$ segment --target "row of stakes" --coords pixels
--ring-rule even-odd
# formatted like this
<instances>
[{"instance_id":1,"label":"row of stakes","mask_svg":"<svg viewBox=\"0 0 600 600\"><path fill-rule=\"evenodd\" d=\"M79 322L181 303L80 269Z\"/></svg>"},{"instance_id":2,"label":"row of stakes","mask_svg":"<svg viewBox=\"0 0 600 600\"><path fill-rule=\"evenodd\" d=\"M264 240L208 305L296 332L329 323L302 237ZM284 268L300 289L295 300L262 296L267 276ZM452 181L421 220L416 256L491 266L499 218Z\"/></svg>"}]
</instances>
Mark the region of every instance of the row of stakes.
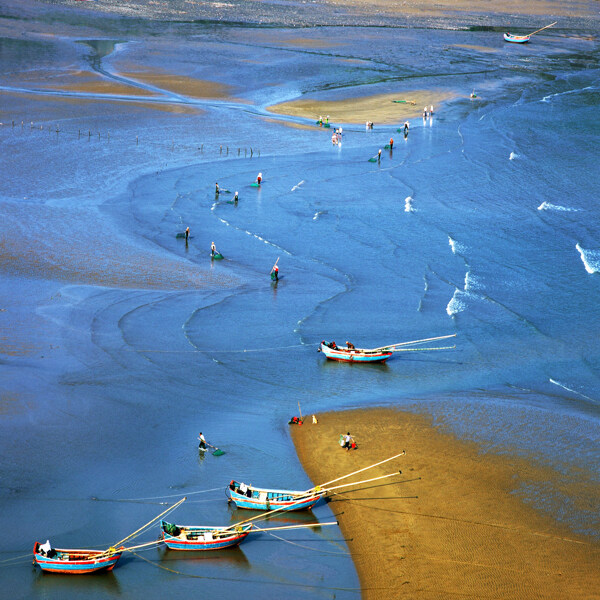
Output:
<instances>
[{"instance_id":1,"label":"row of stakes","mask_svg":"<svg viewBox=\"0 0 600 600\"><path fill-rule=\"evenodd\" d=\"M50 133L54 132L58 135L61 131L57 125L53 131L53 127L49 124L48 129ZM220 155L222 155L224 150L222 145L220 145L219 150ZM229 154L229 146L225 146L225 152L228 157ZM88 140L90 140L92 136L91 130L88 130ZM241 148L238 147L236 155L241 156ZM244 156L247 157L248 153L248 148L244 148ZM32 121L30 124L30 129L37 128ZM198 148L202 153L204 150L204 143ZM251 159L253 156L253 148L249 149ZM81 139L81 128L78 131L78 139ZM175 145L174 140L172 140L172 150L175 150ZM136 136L136 145L139 145L139 136ZM107 140L110 141L110 132L107 132ZM97 134L98 140L102 139L99 131ZM9 124L0 122L0 126L4 126ZM43 131L44 126L40 124L39 129ZM21 128L24 128L24 121L21 121ZM12 123L12 127L15 128L15 122L13 119ZM258 156L260 156L260 150L258 150Z\"/></svg>"}]
</instances>

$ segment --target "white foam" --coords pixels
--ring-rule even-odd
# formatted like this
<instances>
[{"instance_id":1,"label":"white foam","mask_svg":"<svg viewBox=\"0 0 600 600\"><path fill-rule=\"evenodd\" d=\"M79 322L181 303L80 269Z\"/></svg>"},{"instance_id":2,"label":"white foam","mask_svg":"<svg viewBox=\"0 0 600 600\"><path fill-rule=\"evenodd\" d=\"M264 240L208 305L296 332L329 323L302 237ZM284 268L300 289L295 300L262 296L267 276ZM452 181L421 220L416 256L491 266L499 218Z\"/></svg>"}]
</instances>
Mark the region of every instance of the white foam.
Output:
<instances>
[{"instance_id":1,"label":"white foam","mask_svg":"<svg viewBox=\"0 0 600 600\"><path fill-rule=\"evenodd\" d=\"M521 156L514 152L511 152L509 156L509 160L513 160L520 157Z\"/></svg>"},{"instance_id":2,"label":"white foam","mask_svg":"<svg viewBox=\"0 0 600 600\"><path fill-rule=\"evenodd\" d=\"M600 251L594 250L584 250L577 242L576 248L579 252L583 263L586 270L589 274L600 272Z\"/></svg>"},{"instance_id":3,"label":"white foam","mask_svg":"<svg viewBox=\"0 0 600 600\"><path fill-rule=\"evenodd\" d=\"M312 220L315 221L316 221L323 212L321 211L317 211L314 215Z\"/></svg>"},{"instance_id":4,"label":"white foam","mask_svg":"<svg viewBox=\"0 0 600 600\"><path fill-rule=\"evenodd\" d=\"M470 272L465 273L464 286L464 292L471 292L475 290L481 289L481 285L479 279L471 274Z\"/></svg>"},{"instance_id":5,"label":"white foam","mask_svg":"<svg viewBox=\"0 0 600 600\"><path fill-rule=\"evenodd\" d=\"M562 388L567 391L578 395L588 400L593 401L595 401L593 399L577 391L570 388L560 382L557 381L551 378L549 378L550 383Z\"/></svg>"},{"instance_id":6,"label":"white foam","mask_svg":"<svg viewBox=\"0 0 600 600\"><path fill-rule=\"evenodd\" d=\"M409 196L405 198L405 212L414 212L414 210L412 206L412 202L413 200L412 196Z\"/></svg>"},{"instance_id":7,"label":"white foam","mask_svg":"<svg viewBox=\"0 0 600 600\"><path fill-rule=\"evenodd\" d=\"M542 98L541 102L549 102L553 98L571 94L578 93L582 91L587 91L595 88L592 86L588 86L580 89L568 90L564 92L560 92L548 95Z\"/></svg>"},{"instance_id":8,"label":"white foam","mask_svg":"<svg viewBox=\"0 0 600 600\"><path fill-rule=\"evenodd\" d=\"M452 250L453 254L460 254L464 253L465 249L465 247L459 243L457 242L449 236L448 238L449 240L449 244Z\"/></svg>"},{"instance_id":9,"label":"white foam","mask_svg":"<svg viewBox=\"0 0 600 600\"><path fill-rule=\"evenodd\" d=\"M538 208L538 210L550 210L566 212L578 212L578 209L557 205L544 201Z\"/></svg>"},{"instance_id":10,"label":"white foam","mask_svg":"<svg viewBox=\"0 0 600 600\"><path fill-rule=\"evenodd\" d=\"M456 289L452 298L446 307L446 311L449 316L452 317L461 312L466 308L465 302L460 298L465 296L463 291Z\"/></svg>"},{"instance_id":11,"label":"white foam","mask_svg":"<svg viewBox=\"0 0 600 600\"><path fill-rule=\"evenodd\" d=\"M291 190L292 192L299 188L304 182L304 179L297 184L291 188Z\"/></svg>"}]
</instances>

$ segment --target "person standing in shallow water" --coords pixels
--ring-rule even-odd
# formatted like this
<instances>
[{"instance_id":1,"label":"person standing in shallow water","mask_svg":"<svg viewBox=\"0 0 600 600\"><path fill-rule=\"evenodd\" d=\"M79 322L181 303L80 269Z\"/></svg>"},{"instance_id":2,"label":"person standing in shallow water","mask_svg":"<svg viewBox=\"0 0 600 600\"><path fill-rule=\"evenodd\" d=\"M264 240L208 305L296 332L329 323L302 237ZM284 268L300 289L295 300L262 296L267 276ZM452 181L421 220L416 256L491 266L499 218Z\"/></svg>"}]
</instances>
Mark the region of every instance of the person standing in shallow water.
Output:
<instances>
[{"instance_id":1,"label":"person standing in shallow water","mask_svg":"<svg viewBox=\"0 0 600 600\"><path fill-rule=\"evenodd\" d=\"M238 191L236 191L234 197L234 202L237 203L239 198L238 195Z\"/></svg>"},{"instance_id":2,"label":"person standing in shallow water","mask_svg":"<svg viewBox=\"0 0 600 600\"><path fill-rule=\"evenodd\" d=\"M219 195L220 191L219 187L218 182L214 185L216 186L215 189L215 195Z\"/></svg>"},{"instance_id":3,"label":"person standing in shallow water","mask_svg":"<svg viewBox=\"0 0 600 600\"><path fill-rule=\"evenodd\" d=\"M190 234L190 230L189 227L187 227L185 233L185 238L187 244L189 237Z\"/></svg>"},{"instance_id":4,"label":"person standing in shallow water","mask_svg":"<svg viewBox=\"0 0 600 600\"><path fill-rule=\"evenodd\" d=\"M204 437L202 432L200 432L198 438L199 442L199 446L198 446L200 450L206 450L206 442L205 437Z\"/></svg>"},{"instance_id":5,"label":"person standing in shallow water","mask_svg":"<svg viewBox=\"0 0 600 600\"><path fill-rule=\"evenodd\" d=\"M211 256L213 256L214 257L216 253L216 246L214 242L215 241L211 242Z\"/></svg>"}]
</instances>

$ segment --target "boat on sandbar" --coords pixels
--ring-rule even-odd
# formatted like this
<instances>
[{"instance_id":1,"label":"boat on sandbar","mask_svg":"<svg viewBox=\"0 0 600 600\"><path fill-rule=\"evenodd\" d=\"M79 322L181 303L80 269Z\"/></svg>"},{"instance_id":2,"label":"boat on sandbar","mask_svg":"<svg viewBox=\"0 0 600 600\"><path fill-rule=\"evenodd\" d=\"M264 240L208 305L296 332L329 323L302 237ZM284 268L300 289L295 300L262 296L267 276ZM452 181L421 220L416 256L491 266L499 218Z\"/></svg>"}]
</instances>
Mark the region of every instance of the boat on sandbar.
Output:
<instances>
[{"instance_id":1,"label":"boat on sandbar","mask_svg":"<svg viewBox=\"0 0 600 600\"><path fill-rule=\"evenodd\" d=\"M239 482L232 479L227 489L229 500L235 504L237 508L273 511L286 511L309 510L324 496L324 492L315 490L301 491L271 489L259 488Z\"/></svg>"},{"instance_id":2,"label":"boat on sandbar","mask_svg":"<svg viewBox=\"0 0 600 600\"><path fill-rule=\"evenodd\" d=\"M51 548L49 542L42 544L35 542L33 551L34 561L43 571L56 573L71 574L87 574L104 570L108 571L112 570L122 554L124 548L111 548L107 550L65 549Z\"/></svg>"},{"instance_id":3,"label":"boat on sandbar","mask_svg":"<svg viewBox=\"0 0 600 600\"><path fill-rule=\"evenodd\" d=\"M161 531L162 539L169 549L189 551L204 551L219 550L239 545L248 535L253 527L252 523L233 525L229 527L205 526L188 526L171 524L163 520L161 524Z\"/></svg>"}]
</instances>

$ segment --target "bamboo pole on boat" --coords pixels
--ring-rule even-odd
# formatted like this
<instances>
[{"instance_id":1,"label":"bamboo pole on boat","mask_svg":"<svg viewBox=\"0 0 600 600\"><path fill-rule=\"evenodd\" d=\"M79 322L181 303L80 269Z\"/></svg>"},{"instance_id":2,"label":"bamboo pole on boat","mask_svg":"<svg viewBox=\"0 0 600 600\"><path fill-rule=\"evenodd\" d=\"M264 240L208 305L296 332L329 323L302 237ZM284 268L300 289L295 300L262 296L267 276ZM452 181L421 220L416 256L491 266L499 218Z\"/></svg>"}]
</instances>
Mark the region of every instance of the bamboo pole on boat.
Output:
<instances>
[{"instance_id":1,"label":"bamboo pole on boat","mask_svg":"<svg viewBox=\"0 0 600 600\"><path fill-rule=\"evenodd\" d=\"M253 521L258 519L262 519L275 513L283 511L290 508L287 506L283 506L278 508L268 511L241 521L235 523L223 529L225 530L223 531L233 529L239 526ZM294 498L299 502L306 497L307 497L311 494L304 493Z\"/></svg>"},{"instance_id":2,"label":"bamboo pole on boat","mask_svg":"<svg viewBox=\"0 0 600 600\"><path fill-rule=\"evenodd\" d=\"M406 454L405 449L402 452L389 458L335 479L319 485L302 492L293 498L299 502L314 494L320 493L329 491L327 490L322 490L323 487L364 471L375 467L390 461ZM289 506L285 507L280 507L263 513L231 525L224 530L232 529L236 527L253 521L258 519L262 519L275 513L280 512L289 508ZM356 482L352 484L347 485L355 485L362 482Z\"/></svg>"},{"instance_id":3,"label":"bamboo pole on boat","mask_svg":"<svg viewBox=\"0 0 600 600\"><path fill-rule=\"evenodd\" d=\"M392 350L395 352L409 352L430 351L439 350L454 349L456 348L456 344L452 346L443 347L421 348L403 348Z\"/></svg>"},{"instance_id":4,"label":"bamboo pole on boat","mask_svg":"<svg viewBox=\"0 0 600 600\"><path fill-rule=\"evenodd\" d=\"M312 489L307 491L309 492L313 490L317 488L322 488L326 486L351 476L357 474L375 467L390 461L406 454L406 450L404 450L400 453L384 460L374 464L368 466L348 474L329 481L319 485Z\"/></svg>"},{"instance_id":5,"label":"bamboo pole on boat","mask_svg":"<svg viewBox=\"0 0 600 600\"><path fill-rule=\"evenodd\" d=\"M531 33L527 34L527 36L531 36L543 30L553 26L557 24L557 22L555 22L551 24L541 28Z\"/></svg>"},{"instance_id":6,"label":"bamboo pole on boat","mask_svg":"<svg viewBox=\"0 0 600 600\"><path fill-rule=\"evenodd\" d=\"M372 351L376 351L383 350L390 348L392 349L396 347L409 345L413 344L422 343L444 339L447 339L452 337L456 337L457 334L449 334L451 335L440 336L429 338L404 342L393 344L388 344L388 345L372 349Z\"/></svg>"},{"instance_id":7,"label":"bamboo pole on boat","mask_svg":"<svg viewBox=\"0 0 600 600\"><path fill-rule=\"evenodd\" d=\"M334 490L355 485L363 484L395 476L402 473L401 471L397 471L389 474L365 480L343 484L341 485L323 489L323 491L328 493Z\"/></svg>"},{"instance_id":8,"label":"bamboo pole on boat","mask_svg":"<svg viewBox=\"0 0 600 600\"><path fill-rule=\"evenodd\" d=\"M111 548L114 548L120 545L150 525L169 512L173 510L183 503L186 499L186 496L169 508L138 529L134 532L113 545Z\"/></svg>"},{"instance_id":9,"label":"bamboo pole on boat","mask_svg":"<svg viewBox=\"0 0 600 600\"><path fill-rule=\"evenodd\" d=\"M278 530L296 529L305 528L318 527L332 525L338 525L337 521L333 522L319 523L307 524L303 524L286 526L282 526L270 528L260 528L255 526L255 530L251 530L251 533L256 532L268 532Z\"/></svg>"},{"instance_id":10,"label":"bamboo pole on boat","mask_svg":"<svg viewBox=\"0 0 600 600\"><path fill-rule=\"evenodd\" d=\"M162 543L164 541L161 539L129 547L127 547L123 548L123 551L131 551L146 547L148 547L154 545L158 545Z\"/></svg>"}]
</instances>

